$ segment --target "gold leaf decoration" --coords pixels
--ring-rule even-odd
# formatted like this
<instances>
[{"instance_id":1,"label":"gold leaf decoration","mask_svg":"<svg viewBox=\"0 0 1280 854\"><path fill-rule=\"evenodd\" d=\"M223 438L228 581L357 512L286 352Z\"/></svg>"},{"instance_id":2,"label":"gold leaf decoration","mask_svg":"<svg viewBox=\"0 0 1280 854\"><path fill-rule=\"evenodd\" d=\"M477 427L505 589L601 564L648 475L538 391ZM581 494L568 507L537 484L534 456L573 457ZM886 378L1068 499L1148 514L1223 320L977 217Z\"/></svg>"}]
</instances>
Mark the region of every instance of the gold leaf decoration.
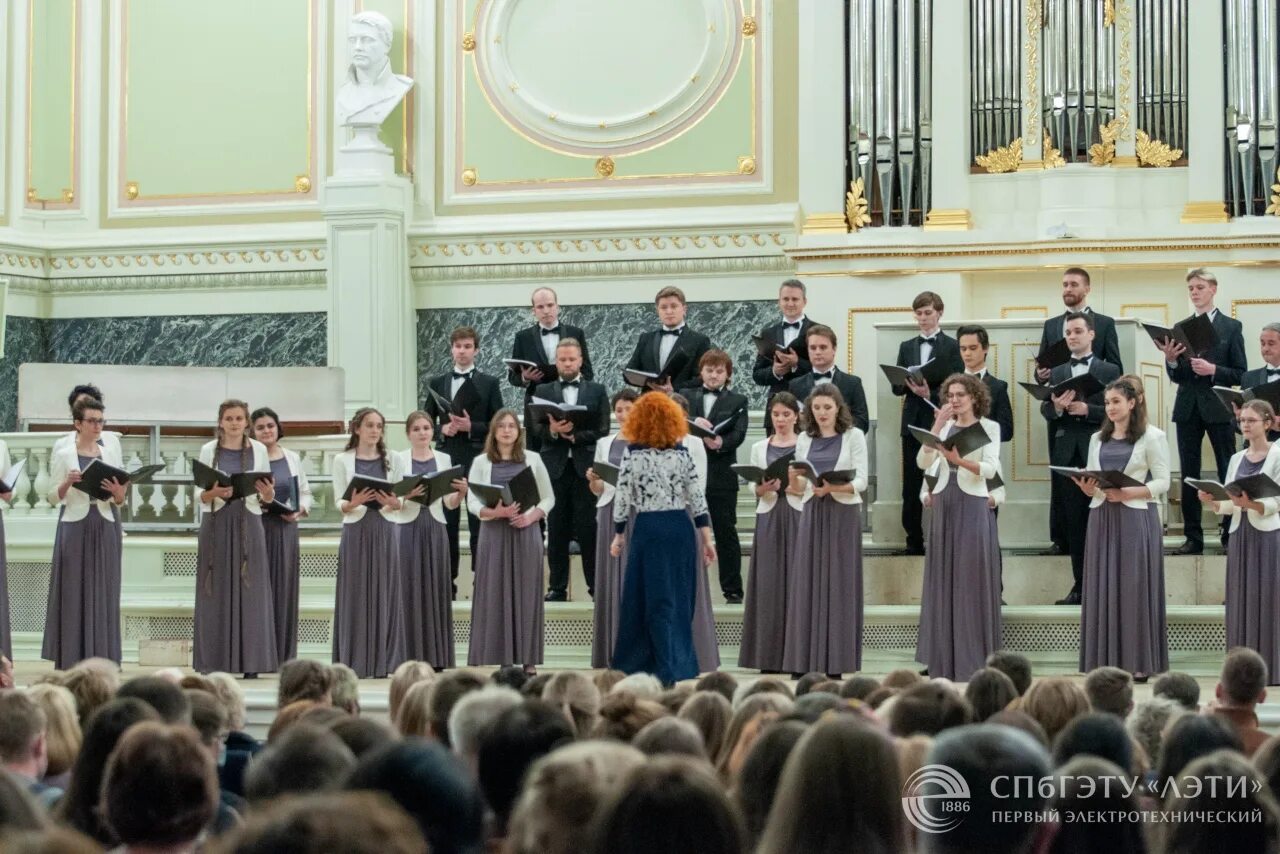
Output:
<instances>
[{"instance_id":1,"label":"gold leaf decoration","mask_svg":"<svg viewBox=\"0 0 1280 854\"><path fill-rule=\"evenodd\" d=\"M296 175L294 184L295 191L301 194L305 194L310 192L312 188L312 181L308 175Z\"/></svg>"},{"instance_id":2,"label":"gold leaf decoration","mask_svg":"<svg viewBox=\"0 0 1280 854\"><path fill-rule=\"evenodd\" d=\"M466 186L473 186L477 183L478 177L477 170L473 167L467 167L462 171L461 176L462 183Z\"/></svg>"},{"instance_id":3,"label":"gold leaf decoration","mask_svg":"<svg viewBox=\"0 0 1280 854\"><path fill-rule=\"evenodd\" d=\"M1059 149L1054 148L1052 144L1052 138L1047 128L1043 132L1043 153L1042 157L1046 169L1050 169L1064 167L1066 163Z\"/></svg>"},{"instance_id":4,"label":"gold leaf decoration","mask_svg":"<svg viewBox=\"0 0 1280 854\"><path fill-rule=\"evenodd\" d=\"M850 189L846 195L846 205L845 214L851 231L856 233L863 227L870 225L871 221L868 202L865 196L864 182L861 177L851 182Z\"/></svg>"},{"instance_id":5,"label":"gold leaf decoration","mask_svg":"<svg viewBox=\"0 0 1280 854\"><path fill-rule=\"evenodd\" d=\"M743 18L742 29L742 33L744 37L752 37L758 32L758 26L756 18L752 16L747 16Z\"/></svg>"},{"instance_id":6,"label":"gold leaf decoration","mask_svg":"<svg viewBox=\"0 0 1280 854\"><path fill-rule=\"evenodd\" d=\"M991 174L1015 172L1022 161L1022 138L1017 138L1006 146L997 148L984 155L980 155L975 158L976 163Z\"/></svg>"},{"instance_id":7,"label":"gold leaf decoration","mask_svg":"<svg viewBox=\"0 0 1280 854\"><path fill-rule=\"evenodd\" d=\"M462 46L464 52L471 52L475 50L476 44L474 33L469 32L463 35Z\"/></svg>"},{"instance_id":8,"label":"gold leaf decoration","mask_svg":"<svg viewBox=\"0 0 1280 854\"><path fill-rule=\"evenodd\" d=\"M755 173L757 169L757 164L756 160L753 156L746 155L738 157L738 170L739 174L747 175L751 175Z\"/></svg>"},{"instance_id":9,"label":"gold leaf decoration","mask_svg":"<svg viewBox=\"0 0 1280 854\"><path fill-rule=\"evenodd\" d=\"M1103 20L1104 26L1108 28L1114 25L1116 14L1115 4L1114 0L1104 0Z\"/></svg>"},{"instance_id":10,"label":"gold leaf decoration","mask_svg":"<svg viewBox=\"0 0 1280 854\"><path fill-rule=\"evenodd\" d=\"M1164 142L1151 139L1147 133L1139 129L1136 133L1136 153L1140 164L1157 168L1163 168L1167 167L1180 158L1183 153L1181 149L1172 148Z\"/></svg>"},{"instance_id":11,"label":"gold leaf decoration","mask_svg":"<svg viewBox=\"0 0 1280 854\"><path fill-rule=\"evenodd\" d=\"M1122 128L1121 121L1117 118L1099 127L1099 133L1102 141L1090 147L1089 152L1092 165L1099 166L1105 166L1110 164L1114 161L1116 153L1116 143Z\"/></svg>"},{"instance_id":12,"label":"gold leaf decoration","mask_svg":"<svg viewBox=\"0 0 1280 854\"><path fill-rule=\"evenodd\" d=\"M1266 209L1265 213L1271 215L1280 216L1280 183L1276 183L1272 185L1271 192L1270 203ZM1276 180L1280 182L1280 168L1277 171Z\"/></svg>"},{"instance_id":13,"label":"gold leaf decoration","mask_svg":"<svg viewBox=\"0 0 1280 854\"><path fill-rule=\"evenodd\" d=\"M608 156L598 158L595 164L595 172L601 178L609 178L614 174L615 168L615 164L613 158Z\"/></svg>"}]
</instances>

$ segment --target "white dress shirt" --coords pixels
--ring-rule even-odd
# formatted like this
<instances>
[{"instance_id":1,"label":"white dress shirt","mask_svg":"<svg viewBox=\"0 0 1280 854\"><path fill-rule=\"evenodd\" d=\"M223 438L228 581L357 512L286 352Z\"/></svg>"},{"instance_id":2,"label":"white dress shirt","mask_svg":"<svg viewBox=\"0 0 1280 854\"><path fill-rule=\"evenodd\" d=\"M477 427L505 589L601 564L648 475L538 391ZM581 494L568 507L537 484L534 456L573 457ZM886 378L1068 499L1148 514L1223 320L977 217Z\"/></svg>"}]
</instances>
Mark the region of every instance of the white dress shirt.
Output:
<instances>
[{"instance_id":1,"label":"white dress shirt","mask_svg":"<svg viewBox=\"0 0 1280 854\"><path fill-rule=\"evenodd\" d=\"M1268 363L1264 363L1264 383L1280 381L1280 365L1272 365Z\"/></svg>"},{"instance_id":2,"label":"white dress shirt","mask_svg":"<svg viewBox=\"0 0 1280 854\"><path fill-rule=\"evenodd\" d=\"M547 359L547 364L554 364L556 351L560 340L559 332L548 334L544 331L549 328L538 324L539 335L543 349Z\"/></svg>"},{"instance_id":3,"label":"white dress shirt","mask_svg":"<svg viewBox=\"0 0 1280 854\"><path fill-rule=\"evenodd\" d=\"M465 381L472 373L475 369L474 363L471 367L464 369L459 367L455 364L452 368L453 374L465 374L465 377L451 376L451 398L456 396L459 389Z\"/></svg>"},{"instance_id":4,"label":"white dress shirt","mask_svg":"<svg viewBox=\"0 0 1280 854\"><path fill-rule=\"evenodd\" d=\"M579 385L561 385L561 391L563 402L570 405L577 405L579 394ZM581 375L569 379L570 382L574 381L581 382ZM566 382L562 379L561 382Z\"/></svg>"},{"instance_id":5,"label":"white dress shirt","mask_svg":"<svg viewBox=\"0 0 1280 854\"><path fill-rule=\"evenodd\" d=\"M1091 366L1092 354L1081 357L1075 357L1073 354L1072 358L1082 358L1084 361L1080 364L1075 364L1071 365L1071 370L1073 378L1089 372Z\"/></svg>"},{"instance_id":6,"label":"white dress shirt","mask_svg":"<svg viewBox=\"0 0 1280 854\"><path fill-rule=\"evenodd\" d=\"M782 321L784 325L782 332L782 343L784 347L789 346L799 337L800 333L799 325L792 327L785 326L785 324L793 323L802 325L806 316L802 314L800 317L793 321L784 317Z\"/></svg>"},{"instance_id":7,"label":"white dress shirt","mask_svg":"<svg viewBox=\"0 0 1280 854\"><path fill-rule=\"evenodd\" d=\"M922 341L920 348L919 364L924 365L931 359L934 346L931 341ZM928 333L920 333L920 338L935 339L941 330L936 328Z\"/></svg>"},{"instance_id":8,"label":"white dress shirt","mask_svg":"<svg viewBox=\"0 0 1280 854\"><path fill-rule=\"evenodd\" d=\"M662 334L660 342L659 365L660 370L665 367L678 340L679 335ZM682 332L686 325L682 324L674 328L663 326L663 332L674 331Z\"/></svg>"}]
</instances>

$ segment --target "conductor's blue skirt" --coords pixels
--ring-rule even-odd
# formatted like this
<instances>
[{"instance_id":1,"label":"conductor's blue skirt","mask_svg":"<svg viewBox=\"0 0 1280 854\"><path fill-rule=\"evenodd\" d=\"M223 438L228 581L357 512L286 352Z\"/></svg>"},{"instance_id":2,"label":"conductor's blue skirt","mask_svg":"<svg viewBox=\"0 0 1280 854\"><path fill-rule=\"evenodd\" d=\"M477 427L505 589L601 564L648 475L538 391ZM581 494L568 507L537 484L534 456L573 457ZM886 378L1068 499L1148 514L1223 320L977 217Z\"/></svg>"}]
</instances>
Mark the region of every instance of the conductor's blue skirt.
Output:
<instances>
[{"instance_id":1,"label":"conductor's blue skirt","mask_svg":"<svg viewBox=\"0 0 1280 854\"><path fill-rule=\"evenodd\" d=\"M665 685L696 677L699 673L692 635L692 623L696 591L697 555L694 526L687 512L682 510L644 512L637 514L629 541L620 608L618 634L612 662L614 668L627 673L645 672L656 675Z\"/></svg>"}]
</instances>

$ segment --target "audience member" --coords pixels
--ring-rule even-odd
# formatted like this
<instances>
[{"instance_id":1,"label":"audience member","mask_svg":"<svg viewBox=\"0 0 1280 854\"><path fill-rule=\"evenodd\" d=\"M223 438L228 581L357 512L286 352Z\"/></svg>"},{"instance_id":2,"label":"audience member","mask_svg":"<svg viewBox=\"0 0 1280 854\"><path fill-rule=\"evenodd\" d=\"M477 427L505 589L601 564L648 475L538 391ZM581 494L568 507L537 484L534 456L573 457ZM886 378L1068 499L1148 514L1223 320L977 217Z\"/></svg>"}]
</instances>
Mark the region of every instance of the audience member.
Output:
<instances>
[{"instance_id":1,"label":"audience member","mask_svg":"<svg viewBox=\"0 0 1280 854\"><path fill-rule=\"evenodd\" d=\"M1133 678L1127 671L1114 667L1105 666L1094 669L1087 674L1084 685L1085 692L1092 711L1112 714L1123 721L1133 709Z\"/></svg>"},{"instance_id":2,"label":"audience member","mask_svg":"<svg viewBox=\"0 0 1280 854\"><path fill-rule=\"evenodd\" d=\"M350 717L336 722L330 726L330 730L349 748L357 760L376 749L395 742L397 738L395 732L383 722L369 718Z\"/></svg>"},{"instance_id":3,"label":"audience member","mask_svg":"<svg viewBox=\"0 0 1280 854\"><path fill-rule=\"evenodd\" d=\"M1215 854L1219 852L1253 852L1272 854L1279 849L1280 813L1276 800L1257 772L1238 751L1219 749L1189 762L1178 776L1203 781L1216 781L1217 785L1182 785L1171 787L1163 805L1166 811L1187 816L1186 820L1165 822L1158 826L1164 851L1173 854ZM1214 821L1202 820L1198 816L1214 816Z\"/></svg>"},{"instance_id":4,"label":"audience member","mask_svg":"<svg viewBox=\"0 0 1280 854\"><path fill-rule=\"evenodd\" d=\"M917 671L905 667L891 671L881 682L881 686L886 688L903 689L928 681Z\"/></svg>"},{"instance_id":5,"label":"audience member","mask_svg":"<svg viewBox=\"0 0 1280 854\"><path fill-rule=\"evenodd\" d=\"M334 706L353 716L359 716L361 709L359 697L359 676L348 666L341 663L332 663L330 669L332 678L331 701Z\"/></svg>"},{"instance_id":6,"label":"audience member","mask_svg":"<svg viewBox=\"0 0 1280 854\"><path fill-rule=\"evenodd\" d=\"M1058 767L1055 796L1048 805L1062 816L1052 842L1050 854L1091 854L1103 851L1119 854L1146 854L1147 847L1143 824L1138 817L1142 807L1137 793L1126 788L1118 782L1129 777L1127 768L1093 755L1079 755ZM1075 820L1066 820L1068 812L1080 817Z\"/></svg>"},{"instance_id":7,"label":"audience member","mask_svg":"<svg viewBox=\"0 0 1280 854\"><path fill-rule=\"evenodd\" d=\"M724 671L715 671L700 678L695 684L695 692L710 691L721 694L727 700L732 703L738 687L738 680L731 674Z\"/></svg>"},{"instance_id":8,"label":"audience member","mask_svg":"<svg viewBox=\"0 0 1280 854\"><path fill-rule=\"evenodd\" d=\"M206 676L213 687L213 693L222 702L227 714L227 732L224 742L224 755L218 769L220 788L243 797L243 783L244 771L252 757L262 749L262 744L245 731L247 714L244 695L237 680L227 673L215 672Z\"/></svg>"},{"instance_id":9,"label":"audience member","mask_svg":"<svg viewBox=\"0 0 1280 854\"><path fill-rule=\"evenodd\" d=\"M525 671L522 665L508 665L499 668L491 674L490 679L496 685L507 687L519 692L527 681L532 677ZM619 674L619 679L624 674Z\"/></svg>"},{"instance_id":10,"label":"audience member","mask_svg":"<svg viewBox=\"0 0 1280 854\"><path fill-rule=\"evenodd\" d=\"M854 675L845 680L840 690L840 697L847 699L855 699L861 701L865 701L869 695L880 687L880 682L872 677L860 675Z\"/></svg>"},{"instance_id":11,"label":"audience member","mask_svg":"<svg viewBox=\"0 0 1280 854\"><path fill-rule=\"evenodd\" d=\"M213 854L352 854L429 854L426 841L412 819L387 796L371 792L335 792L282 800L255 814L243 828L215 843Z\"/></svg>"},{"instance_id":12,"label":"audience member","mask_svg":"<svg viewBox=\"0 0 1280 854\"><path fill-rule=\"evenodd\" d=\"M393 723L398 733L404 737L430 737L430 713L429 706L432 692L436 682L423 680L410 685L405 694L398 704L398 711Z\"/></svg>"},{"instance_id":13,"label":"audience member","mask_svg":"<svg viewBox=\"0 0 1280 854\"><path fill-rule=\"evenodd\" d=\"M1166 731L1153 782L1157 786L1156 795L1163 798L1163 788L1169 780L1182 775L1185 768L1193 761L1220 749L1242 751L1243 746L1239 736L1229 722L1216 716L1188 714L1178 717Z\"/></svg>"},{"instance_id":14,"label":"audience member","mask_svg":"<svg viewBox=\"0 0 1280 854\"><path fill-rule=\"evenodd\" d=\"M798 680L797 678L794 692L794 696L797 698L809 693L814 686L822 682L828 681L829 677L825 673L813 672L803 674Z\"/></svg>"},{"instance_id":15,"label":"audience member","mask_svg":"<svg viewBox=\"0 0 1280 854\"><path fill-rule=\"evenodd\" d=\"M317 708L320 704L313 700L298 700L278 710L268 729L267 738L268 745L274 741L290 728L298 723L304 715L312 709Z\"/></svg>"},{"instance_id":16,"label":"audience member","mask_svg":"<svg viewBox=\"0 0 1280 854\"><path fill-rule=\"evenodd\" d=\"M148 704L157 712L164 723L178 725L190 725L190 708L186 697L176 680L168 679L158 675L133 677L121 685L116 695L118 699L137 698Z\"/></svg>"},{"instance_id":17,"label":"audience member","mask_svg":"<svg viewBox=\"0 0 1280 854\"><path fill-rule=\"evenodd\" d=\"M655 700L641 699L629 691L620 691L615 688L604 698L600 711L600 716L592 733L592 738L603 738L630 743L641 729L653 721L668 714L666 709Z\"/></svg>"},{"instance_id":18,"label":"audience member","mask_svg":"<svg viewBox=\"0 0 1280 854\"><path fill-rule=\"evenodd\" d=\"M1144 753L1148 766L1154 768L1159 764L1161 758L1163 734L1174 719L1189 712L1177 702L1166 697L1153 697L1136 703L1125 723L1126 731Z\"/></svg>"},{"instance_id":19,"label":"audience member","mask_svg":"<svg viewBox=\"0 0 1280 854\"><path fill-rule=\"evenodd\" d=\"M657 701L663 691L662 682L655 676L645 673L634 673L625 677L614 685L608 693L612 694L627 692L640 699Z\"/></svg>"},{"instance_id":20,"label":"audience member","mask_svg":"<svg viewBox=\"0 0 1280 854\"><path fill-rule=\"evenodd\" d=\"M82 662L66 672L61 684L71 693L75 700L79 722L83 730L92 713L115 697L119 684L118 673L105 671L97 666L86 666L87 662Z\"/></svg>"},{"instance_id":21,"label":"audience member","mask_svg":"<svg viewBox=\"0 0 1280 854\"><path fill-rule=\"evenodd\" d=\"M308 659L293 659L280 665L277 695L277 708L281 709L297 701L308 700L323 704L331 704L334 676L330 666L319 661Z\"/></svg>"},{"instance_id":22,"label":"audience member","mask_svg":"<svg viewBox=\"0 0 1280 854\"><path fill-rule=\"evenodd\" d=\"M616 683L620 681L627 675L623 672L618 670L609 669L595 671L592 677L593 681L602 697L608 693Z\"/></svg>"},{"instance_id":23,"label":"audience member","mask_svg":"<svg viewBox=\"0 0 1280 854\"><path fill-rule=\"evenodd\" d=\"M48 766L47 719L41 707L23 692L16 689L0 690L0 766L17 778L45 809L54 805L63 794L62 789L42 783Z\"/></svg>"},{"instance_id":24,"label":"audience member","mask_svg":"<svg viewBox=\"0 0 1280 854\"><path fill-rule=\"evenodd\" d=\"M7 841L9 833L26 830L33 831L43 830L47 826L46 811L17 776L12 774L0 773L0 841Z\"/></svg>"},{"instance_id":25,"label":"audience member","mask_svg":"<svg viewBox=\"0 0 1280 854\"><path fill-rule=\"evenodd\" d=\"M713 759L718 772L725 781L731 783L735 778L755 741L768 725L793 711L794 703L790 695L777 692L768 692L747 697L735 708L719 752Z\"/></svg>"},{"instance_id":26,"label":"audience member","mask_svg":"<svg viewBox=\"0 0 1280 854\"><path fill-rule=\"evenodd\" d=\"M715 757L719 755L732 715L731 703L716 691L696 691L681 708L678 717L691 722L698 728L702 736L707 757Z\"/></svg>"},{"instance_id":27,"label":"audience member","mask_svg":"<svg viewBox=\"0 0 1280 854\"><path fill-rule=\"evenodd\" d=\"M1199 712L1199 703L1200 687L1193 677L1185 673L1171 671L1156 677L1152 683L1152 696L1157 697L1162 697L1174 700L1185 709L1192 712Z\"/></svg>"},{"instance_id":28,"label":"audience member","mask_svg":"<svg viewBox=\"0 0 1280 854\"><path fill-rule=\"evenodd\" d=\"M598 720L601 700L600 694L594 683L583 673L572 671L563 671L553 675L543 690L542 699L549 704L561 710L573 727L578 738L585 738L589 736Z\"/></svg>"},{"instance_id":29,"label":"audience member","mask_svg":"<svg viewBox=\"0 0 1280 854\"><path fill-rule=\"evenodd\" d=\"M986 667L975 672L970 678L965 689L965 698L972 708L975 722L980 723L985 721L993 715L1005 709L1020 696L1012 680L1002 671L992 667Z\"/></svg>"},{"instance_id":30,"label":"audience member","mask_svg":"<svg viewBox=\"0 0 1280 854\"><path fill-rule=\"evenodd\" d=\"M732 702L735 709L739 708L748 698L761 694L770 693L781 695L789 699L795 699L791 689L786 683L779 678L773 677L761 677L753 682L740 684L734 693Z\"/></svg>"},{"instance_id":31,"label":"audience member","mask_svg":"<svg viewBox=\"0 0 1280 854\"><path fill-rule=\"evenodd\" d=\"M894 735L903 737L915 734L935 735L946 729L970 724L973 719L973 710L968 703L953 687L935 681L908 687L897 696L889 716L889 729Z\"/></svg>"},{"instance_id":32,"label":"audience member","mask_svg":"<svg viewBox=\"0 0 1280 854\"><path fill-rule=\"evenodd\" d=\"M278 738L270 741L265 749L250 761L245 777L245 796L254 807L283 795L338 790L356 763L354 754L334 732L312 724L297 723Z\"/></svg>"},{"instance_id":33,"label":"audience member","mask_svg":"<svg viewBox=\"0 0 1280 854\"><path fill-rule=\"evenodd\" d=\"M1047 750L1050 745L1049 739L1043 727L1039 722L1023 711L1012 709L1006 709L1005 711L999 712L987 719L986 723L1010 727L1026 733Z\"/></svg>"},{"instance_id":34,"label":"audience member","mask_svg":"<svg viewBox=\"0 0 1280 854\"><path fill-rule=\"evenodd\" d=\"M429 734L447 748L452 746L449 725L450 714L458 701L465 695L483 689L487 683L477 672L466 670L454 670L437 675L428 699Z\"/></svg>"},{"instance_id":35,"label":"audience member","mask_svg":"<svg viewBox=\"0 0 1280 854\"><path fill-rule=\"evenodd\" d=\"M509 709L522 705L524 700L516 690L498 685L489 685L462 696L454 706L449 717L449 729L453 751L466 765L473 777L477 774L478 752L483 735L496 719Z\"/></svg>"},{"instance_id":36,"label":"audience member","mask_svg":"<svg viewBox=\"0 0 1280 854\"><path fill-rule=\"evenodd\" d=\"M807 731L806 725L797 721L782 721L770 727L757 739L748 752L732 788L731 796L741 815L745 826L749 851L756 848L765 829L777 793L783 770L795 748Z\"/></svg>"},{"instance_id":37,"label":"audience member","mask_svg":"<svg viewBox=\"0 0 1280 854\"><path fill-rule=\"evenodd\" d=\"M1256 706L1266 700L1269 675L1265 660L1254 650L1238 646L1227 653L1215 691L1215 699L1210 705L1211 713L1226 720L1234 727L1242 742L1244 755L1251 757L1269 736L1259 728Z\"/></svg>"},{"instance_id":38,"label":"audience member","mask_svg":"<svg viewBox=\"0 0 1280 854\"><path fill-rule=\"evenodd\" d=\"M1022 696L1018 708L1032 717L1042 726L1050 743L1056 740L1057 736L1071 720L1089 711L1088 697L1080 686L1066 677L1049 677L1035 682Z\"/></svg>"},{"instance_id":39,"label":"audience member","mask_svg":"<svg viewBox=\"0 0 1280 854\"><path fill-rule=\"evenodd\" d=\"M1007 650L998 650L987 657L986 666L1003 672L1011 679L1019 696L1024 695L1032 683L1032 670L1030 661L1025 655Z\"/></svg>"},{"instance_id":40,"label":"audience member","mask_svg":"<svg viewBox=\"0 0 1280 854\"><path fill-rule=\"evenodd\" d=\"M1076 718L1063 729L1056 740L1053 755L1055 766L1061 767L1077 756L1091 756L1106 760L1132 773L1134 768L1131 740L1120 719L1108 712L1092 712Z\"/></svg>"},{"instance_id":41,"label":"audience member","mask_svg":"<svg viewBox=\"0 0 1280 854\"><path fill-rule=\"evenodd\" d=\"M683 755L693 758L707 760L707 753L700 731L693 723L673 716L668 716L657 719L641 729L632 742L633 746L648 756L665 755Z\"/></svg>"},{"instance_id":42,"label":"audience member","mask_svg":"<svg viewBox=\"0 0 1280 854\"><path fill-rule=\"evenodd\" d=\"M694 693L693 686L686 684L679 684L663 691L658 700L667 710L670 715L678 715L679 711Z\"/></svg>"},{"instance_id":43,"label":"audience member","mask_svg":"<svg viewBox=\"0 0 1280 854\"><path fill-rule=\"evenodd\" d=\"M412 660L401 663L393 672L388 691L388 718L394 724L398 718L400 706L411 685L424 681L432 681L435 676L435 672L431 666L425 662Z\"/></svg>"},{"instance_id":44,"label":"audience member","mask_svg":"<svg viewBox=\"0 0 1280 854\"><path fill-rule=\"evenodd\" d=\"M68 783L72 764L81 747L82 733L74 696L66 688L59 685L46 683L33 685L26 690L27 696L42 709L46 722L46 740L47 766L42 782L47 785L64 790Z\"/></svg>"},{"instance_id":45,"label":"audience member","mask_svg":"<svg viewBox=\"0 0 1280 854\"><path fill-rule=\"evenodd\" d=\"M527 700L519 706L509 709L498 716L482 735L477 756L478 781L486 802L493 814L493 835L498 838L505 837L508 823L526 773L535 761L560 746L574 742L574 729L557 708L539 700Z\"/></svg>"}]
</instances>

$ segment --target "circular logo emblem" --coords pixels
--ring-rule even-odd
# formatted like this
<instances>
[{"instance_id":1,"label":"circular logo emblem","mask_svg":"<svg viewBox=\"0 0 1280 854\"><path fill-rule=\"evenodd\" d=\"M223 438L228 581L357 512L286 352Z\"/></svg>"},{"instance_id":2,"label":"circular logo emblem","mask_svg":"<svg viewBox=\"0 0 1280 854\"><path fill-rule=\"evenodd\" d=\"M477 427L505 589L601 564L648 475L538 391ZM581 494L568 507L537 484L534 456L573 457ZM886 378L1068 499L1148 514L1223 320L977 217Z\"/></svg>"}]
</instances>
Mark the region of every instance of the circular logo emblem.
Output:
<instances>
[{"instance_id":1,"label":"circular logo emblem","mask_svg":"<svg viewBox=\"0 0 1280 854\"><path fill-rule=\"evenodd\" d=\"M943 833L959 825L969 810L970 791L966 780L948 765L925 765L909 777L903 787L903 807L906 817L918 830L928 833Z\"/></svg>"}]
</instances>

